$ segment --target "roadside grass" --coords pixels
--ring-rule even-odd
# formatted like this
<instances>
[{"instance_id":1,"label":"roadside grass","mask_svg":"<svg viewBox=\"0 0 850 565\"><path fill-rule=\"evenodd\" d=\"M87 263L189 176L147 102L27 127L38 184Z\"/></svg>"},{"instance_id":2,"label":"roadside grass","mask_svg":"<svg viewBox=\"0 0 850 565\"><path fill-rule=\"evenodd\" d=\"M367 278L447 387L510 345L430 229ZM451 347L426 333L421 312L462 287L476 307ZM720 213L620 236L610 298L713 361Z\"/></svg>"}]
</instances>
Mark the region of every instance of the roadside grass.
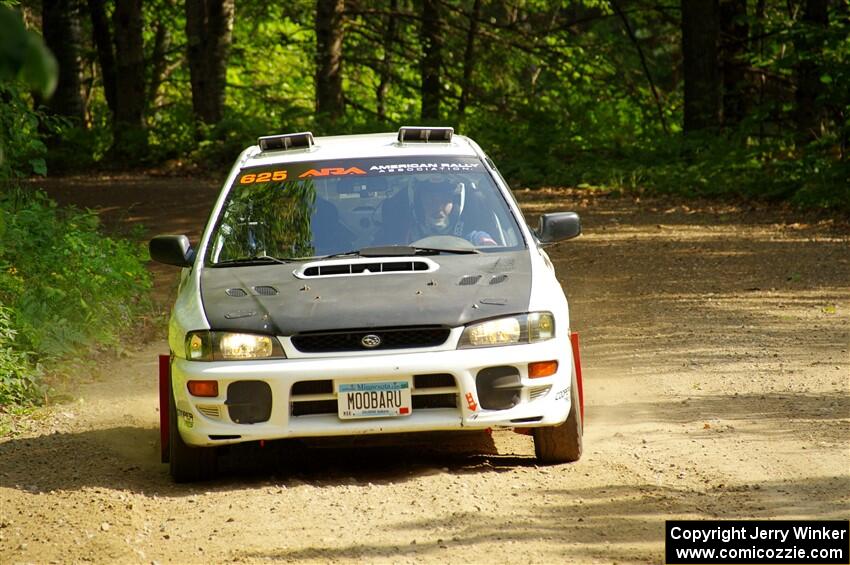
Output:
<instances>
[{"instance_id":1,"label":"roadside grass","mask_svg":"<svg viewBox=\"0 0 850 565\"><path fill-rule=\"evenodd\" d=\"M151 276L146 267L147 251L141 242L141 228L128 239L105 235L94 212L59 206L42 193L13 186L0 191L0 299L0 436L10 433L14 426L12 420L28 414L58 393L48 383L61 381L71 363L101 353L119 354L134 342L140 325L150 326L154 314L150 298Z\"/></svg>"}]
</instances>

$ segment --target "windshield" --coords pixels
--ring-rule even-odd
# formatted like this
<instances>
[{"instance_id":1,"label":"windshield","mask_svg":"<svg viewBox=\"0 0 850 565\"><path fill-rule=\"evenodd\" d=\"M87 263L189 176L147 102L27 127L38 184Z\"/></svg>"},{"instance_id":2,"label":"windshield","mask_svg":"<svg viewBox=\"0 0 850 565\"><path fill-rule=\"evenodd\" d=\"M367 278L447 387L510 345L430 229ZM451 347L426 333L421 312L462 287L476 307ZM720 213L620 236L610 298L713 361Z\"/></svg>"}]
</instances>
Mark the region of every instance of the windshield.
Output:
<instances>
[{"instance_id":1,"label":"windshield","mask_svg":"<svg viewBox=\"0 0 850 565\"><path fill-rule=\"evenodd\" d=\"M297 259L351 252L368 247L405 246L451 250L470 249L485 252L513 250L524 246L517 224L504 199L478 158L432 157L424 158L387 158L293 163L243 169L236 177L216 223L209 248L208 263L213 264Z\"/></svg>"}]
</instances>

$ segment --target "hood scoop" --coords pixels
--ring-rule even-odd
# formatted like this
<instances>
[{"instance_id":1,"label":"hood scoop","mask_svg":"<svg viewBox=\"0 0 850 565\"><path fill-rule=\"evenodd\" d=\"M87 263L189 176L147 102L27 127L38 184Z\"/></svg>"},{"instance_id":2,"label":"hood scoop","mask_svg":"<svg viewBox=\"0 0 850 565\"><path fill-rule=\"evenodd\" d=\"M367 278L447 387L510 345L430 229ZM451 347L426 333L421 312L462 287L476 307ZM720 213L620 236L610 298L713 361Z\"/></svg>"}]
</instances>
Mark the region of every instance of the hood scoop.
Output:
<instances>
[{"instance_id":1,"label":"hood scoop","mask_svg":"<svg viewBox=\"0 0 850 565\"><path fill-rule=\"evenodd\" d=\"M279 292L275 287L263 285L264 286L256 286L252 288L258 295L267 296L273 296L278 294Z\"/></svg>"},{"instance_id":2,"label":"hood scoop","mask_svg":"<svg viewBox=\"0 0 850 565\"><path fill-rule=\"evenodd\" d=\"M366 276L371 275L409 273L413 272L422 273L435 271L439 268L438 264L427 258L417 258L413 259L404 257L394 258L368 258L329 260L307 263L292 273L298 278L303 279L330 277Z\"/></svg>"}]
</instances>

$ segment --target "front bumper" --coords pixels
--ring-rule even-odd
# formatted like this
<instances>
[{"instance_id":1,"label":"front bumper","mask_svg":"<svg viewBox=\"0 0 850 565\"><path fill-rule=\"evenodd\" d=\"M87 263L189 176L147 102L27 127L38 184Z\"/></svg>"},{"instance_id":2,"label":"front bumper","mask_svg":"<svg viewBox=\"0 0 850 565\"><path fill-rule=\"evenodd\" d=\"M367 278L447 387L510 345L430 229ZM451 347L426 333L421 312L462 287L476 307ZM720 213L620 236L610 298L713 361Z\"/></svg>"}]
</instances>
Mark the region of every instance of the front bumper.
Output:
<instances>
[{"instance_id":1,"label":"front bumper","mask_svg":"<svg viewBox=\"0 0 850 565\"><path fill-rule=\"evenodd\" d=\"M188 445L205 446L274 439L510 427L552 426L564 422L569 414L573 363L569 340L554 339L539 343L487 348L421 352L405 350L362 356L309 358L251 361L201 362L175 358L171 367L172 384L177 408L180 434ZM429 379L441 386L413 387L414 409L406 416L340 420L335 407L337 384L369 380L409 378L415 383L426 383ZM239 423L233 419L237 407L228 393L230 384L252 382L263 382L262 389L270 391L270 409L266 420L254 423ZM488 408L487 385L478 377L482 370L496 367L512 367L517 374L513 406L499 409ZM188 380L214 380L218 382L219 397L196 397L188 393ZM558 360L558 370L550 377L528 378L528 363Z\"/></svg>"}]
</instances>

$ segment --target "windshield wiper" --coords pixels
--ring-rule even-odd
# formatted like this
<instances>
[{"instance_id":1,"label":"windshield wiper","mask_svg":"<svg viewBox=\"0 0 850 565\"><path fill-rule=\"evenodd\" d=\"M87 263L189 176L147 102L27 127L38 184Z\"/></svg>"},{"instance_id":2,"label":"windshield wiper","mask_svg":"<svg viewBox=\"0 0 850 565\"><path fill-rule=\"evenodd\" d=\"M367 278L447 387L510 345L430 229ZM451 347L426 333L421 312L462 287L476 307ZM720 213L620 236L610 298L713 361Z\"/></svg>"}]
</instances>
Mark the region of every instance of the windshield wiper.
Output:
<instances>
[{"instance_id":1,"label":"windshield wiper","mask_svg":"<svg viewBox=\"0 0 850 565\"><path fill-rule=\"evenodd\" d=\"M214 266L257 265L274 263L281 264L286 264L298 260L295 258L279 258L266 255L258 255L251 257L245 257L220 261L214 264Z\"/></svg>"},{"instance_id":2,"label":"windshield wiper","mask_svg":"<svg viewBox=\"0 0 850 565\"><path fill-rule=\"evenodd\" d=\"M385 257L400 257L427 254L437 254L441 253L460 254L477 254L481 252L474 248L446 248L392 245L391 246L365 247L359 250L355 250L319 257L318 260L323 260L349 256L357 256L370 258Z\"/></svg>"},{"instance_id":3,"label":"windshield wiper","mask_svg":"<svg viewBox=\"0 0 850 565\"><path fill-rule=\"evenodd\" d=\"M482 252L475 248L449 248L427 247L421 247L417 246L411 248L418 254L425 254L432 253L437 254L441 253L460 254L478 254Z\"/></svg>"},{"instance_id":4,"label":"windshield wiper","mask_svg":"<svg viewBox=\"0 0 850 565\"><path fill-rule=\"evenodd\" d=\"M336 253L328 255L320 256L313 258L316 260L322 260L331 259L348 256L354 256L361 255L361 250L352 250L344 252Z\"/></svg>"}]
</instances>

